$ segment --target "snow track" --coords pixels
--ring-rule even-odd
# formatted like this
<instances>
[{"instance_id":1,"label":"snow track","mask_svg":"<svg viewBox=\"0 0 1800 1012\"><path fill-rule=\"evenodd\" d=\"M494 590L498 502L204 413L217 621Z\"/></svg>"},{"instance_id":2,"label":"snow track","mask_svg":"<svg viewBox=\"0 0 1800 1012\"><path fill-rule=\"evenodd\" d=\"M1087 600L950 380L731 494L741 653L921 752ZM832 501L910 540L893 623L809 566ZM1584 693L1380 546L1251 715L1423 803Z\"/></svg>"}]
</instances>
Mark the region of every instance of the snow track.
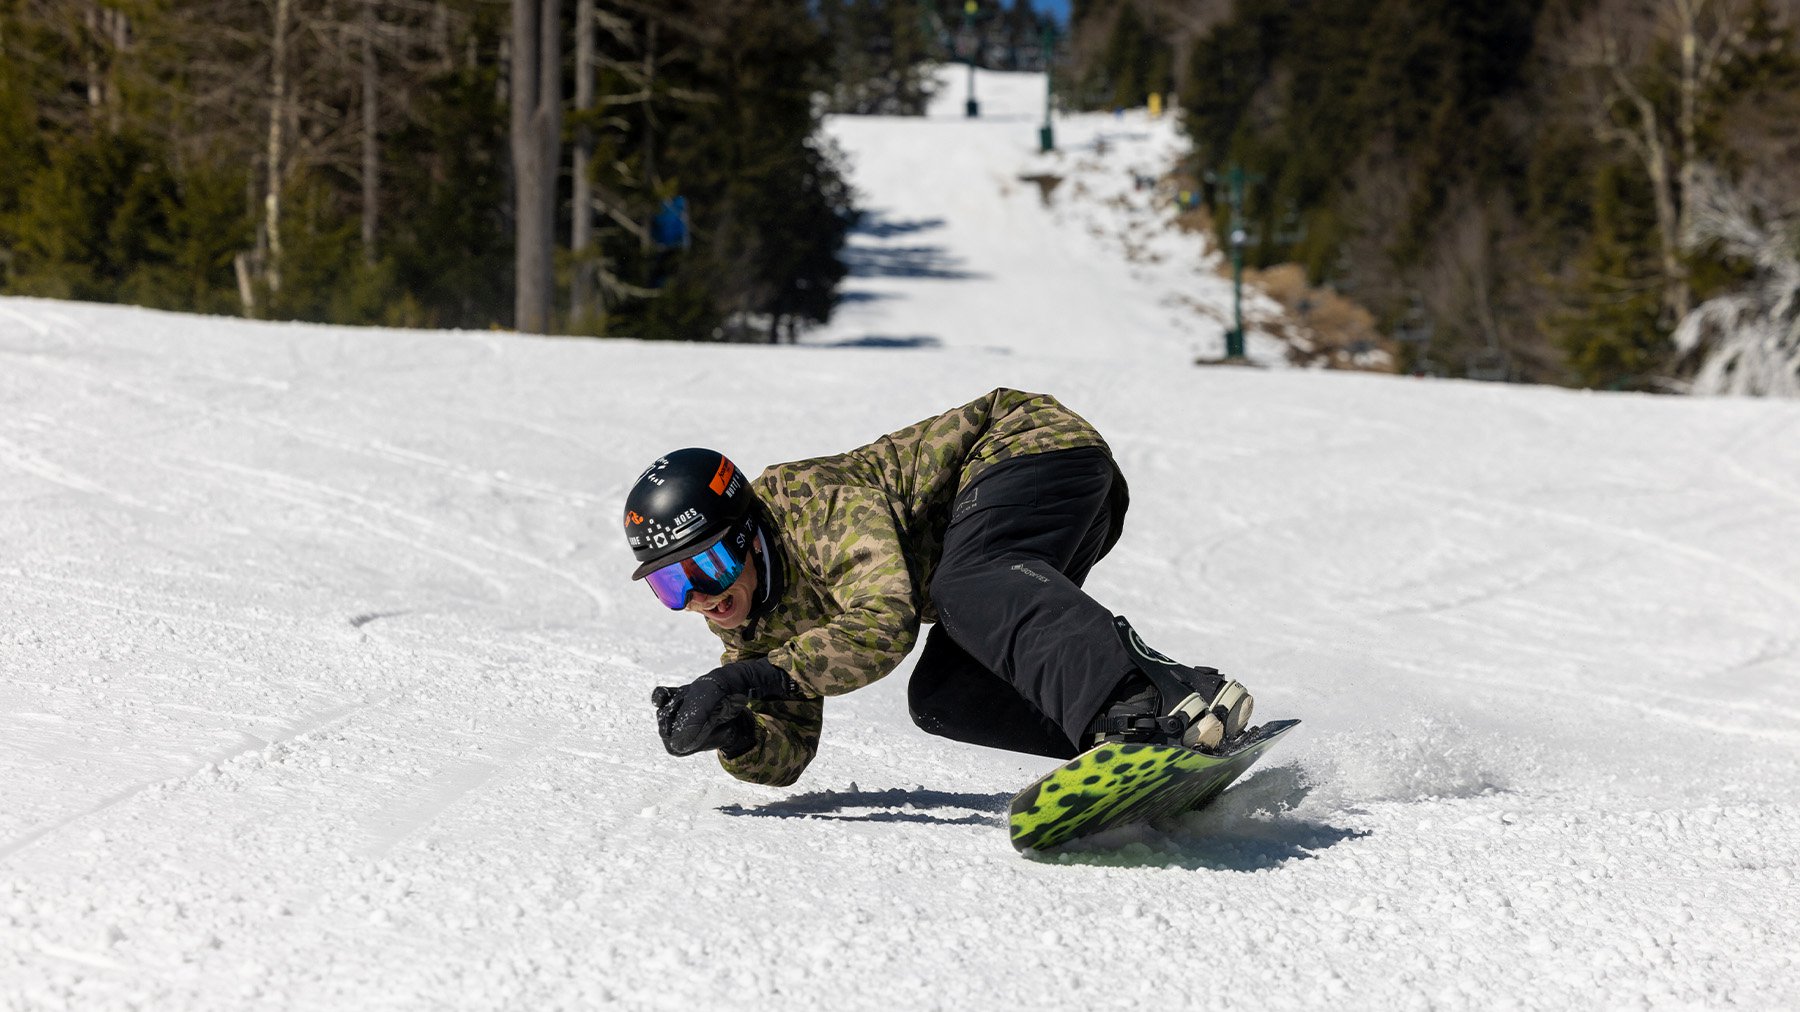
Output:
<instances>
[{"instance_id":1,"label":"snow track","mask_svg":"<svg viewBox=\"0 0 1800 1012\"><path fill-rule=\"evenodd\" d=\"M814 348L703 347L277 326L32 300L0 300L0 1004L2 1008L966 1008L1042 1006L1350 1008L1789 1007L1800 1002L1800 483L1800 405L1610 395L1383 378L1185 367L1207 324L1174 325L1156 291L1176 263L1120 268L1103 245L1054 251L1056 237L1086 233L1089 210L1044 210L1010 170L982 169L954 199L933 188L933 167L1030 164L1030 116L981 125L944 120L839 124L872 165L857 176L884 211L843 319ZM793 789L744 786L706 757L668 758L654 736L649 690L709 669L717 643L633 585L613 511L643 463L673 446L719 444L746 467L846 448L1002 385L1054 392L1107 433L1133 486L1128 533L1089 585L1161 650L1244 678L1264 715L1306 722L1213 810L1042 861L1017 858L1001 825L1006 798L1051 761L961 746L917 732L905 715L905 672L828 705L823 752ZM1071 120L1066 136L1116 131L1108 173L1164 142L1154 123ZM1227 966L1230 987L1172 986L1160 968ZM919 165L919 132L936 128L973 149ZM1107 313L1119 286L1139 286L1149 310ZM984 107L1003 113L1009 80L983 78ZM979 328L951 320L985 293L992 301ZM1123 321L1111 347L1085 328ZM930 338L876 348L880 334Z\"/></svg>"}]
</instances>

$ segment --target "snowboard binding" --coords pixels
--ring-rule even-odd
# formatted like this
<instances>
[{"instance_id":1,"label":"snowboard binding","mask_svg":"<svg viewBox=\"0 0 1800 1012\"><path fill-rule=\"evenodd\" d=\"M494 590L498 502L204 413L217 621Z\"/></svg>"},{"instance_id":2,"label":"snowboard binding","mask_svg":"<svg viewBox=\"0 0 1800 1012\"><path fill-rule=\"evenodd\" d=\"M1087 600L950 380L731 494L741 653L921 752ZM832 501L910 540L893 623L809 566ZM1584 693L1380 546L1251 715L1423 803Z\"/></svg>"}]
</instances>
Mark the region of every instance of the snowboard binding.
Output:
<instances>
[{"instance_id":1,"label":"snowboard binding","mask_svg":"<svg viewBox=\"0 0 1800 1012\"><path fill-rule=\"evenodd\" d=\"M1115 616L1115 627L1137 670L1126 678L1118 697L1103 710L1089 730L1089 742L1096 744L1104 742L1173 745L1214 753L1244 736L1253 710L1253 699L1240 683L1225 679L1216 668L1184 666L1146 645L1124 617Z\"/></svg>"}]
</instances>

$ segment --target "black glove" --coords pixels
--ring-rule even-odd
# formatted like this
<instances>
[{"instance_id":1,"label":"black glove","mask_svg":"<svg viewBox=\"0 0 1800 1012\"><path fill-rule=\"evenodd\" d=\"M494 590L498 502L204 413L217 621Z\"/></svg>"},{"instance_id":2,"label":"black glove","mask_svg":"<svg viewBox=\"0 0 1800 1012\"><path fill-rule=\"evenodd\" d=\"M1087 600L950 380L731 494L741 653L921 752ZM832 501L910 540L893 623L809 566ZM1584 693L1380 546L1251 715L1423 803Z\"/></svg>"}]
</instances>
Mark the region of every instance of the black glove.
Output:
<instances>
[{"instance_id":1,"label":"black glove","mask_svg":"<svg viewBox=\"0 0 1800 1012\"><path fill-rule=\"evenodd\" d=\"M651 699L657 710L657 721L659 734L668 752L678 756L716 749L733 759L755 746L755 734L752 716L744 710L742 704L726 699L711 712L706 726L699 728L699 739L691 742L688 726L696 716L709 717L703 710L706 701L696 698L693 706L687 706L690 686L654 688ZM680 745L676 744L676 724L682 722L683 730Z\"/></svg>"},{"instance_id":2,"label":"black glove","mask_svg":"<svg viewBox=\"0 0 1800 1012\"><path fill-rule=\"evenodd\" d=\"M679 757L717 748L732 759L756 745L753 718L744 707L750 699L797 699L802 694L793 679L765 658L755 658L726 664L682 687L655 687L650 701L657 707L658 731L668 752Z\"/></svg>"}]
</instances>

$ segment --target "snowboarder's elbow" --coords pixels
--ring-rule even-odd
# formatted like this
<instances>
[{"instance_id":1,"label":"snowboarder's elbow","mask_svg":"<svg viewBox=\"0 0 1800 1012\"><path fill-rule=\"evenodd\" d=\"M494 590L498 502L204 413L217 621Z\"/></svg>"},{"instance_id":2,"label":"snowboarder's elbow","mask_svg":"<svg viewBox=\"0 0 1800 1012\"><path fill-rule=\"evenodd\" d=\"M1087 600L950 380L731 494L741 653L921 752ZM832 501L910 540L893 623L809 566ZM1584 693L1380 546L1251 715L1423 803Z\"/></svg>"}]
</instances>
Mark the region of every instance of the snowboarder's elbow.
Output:
<instances>
[{"instance_id":1,"label":"snowboarder's elbow","mask_svg":"<svg viewBox=\"0 0 1800 1012\"><path fill-rule=\"evenodd\" d=\"M723 761L726 771L738 780L748 783L777 788L790 786L797 782L804 769L804 765L764 766L738 766L728 761Z\"/></svg>"}]
</instances>

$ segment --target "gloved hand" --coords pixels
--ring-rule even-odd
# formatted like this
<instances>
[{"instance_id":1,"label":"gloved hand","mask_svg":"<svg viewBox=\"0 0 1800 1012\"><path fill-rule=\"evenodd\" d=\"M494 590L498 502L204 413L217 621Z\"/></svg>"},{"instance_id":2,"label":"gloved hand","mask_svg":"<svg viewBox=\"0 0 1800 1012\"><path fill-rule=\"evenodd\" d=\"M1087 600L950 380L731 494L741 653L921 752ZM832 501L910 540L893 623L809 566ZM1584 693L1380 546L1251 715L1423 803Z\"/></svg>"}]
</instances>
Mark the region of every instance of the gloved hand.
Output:
<instances>
[{"instance_id":1,"label":"gloved hand","mask_svg":"<svg viewBox=\"0 0 1800 1012\"><path fill-rule=\"evenodd\" d=\"M657 708L658 731L668 753L681 756L712 749L722 750L729 759L742 754L755 745L754 718L743 709L743 704L726 699L707 712L707 700L696 698L691 707L687 698L691 686L659 687L653 690L651 700ZM682 728L677 737L677 722Z\"/></svg>"},{"instance_id":2,"label":"gloved hand","mask_svg":"<svg viewBox=\"0 0 1800 1012\"><path fill-rule=\"evenodd\" d=\"M731 759L755 746L754 718L744 708L751 699L797 699L802 694L793 679L765 658L755 658L726 664L684 686L654 688L651 699L657 710L658 731L668 752L679 757L717 748Z\"/></svg>"}]
</instances>

